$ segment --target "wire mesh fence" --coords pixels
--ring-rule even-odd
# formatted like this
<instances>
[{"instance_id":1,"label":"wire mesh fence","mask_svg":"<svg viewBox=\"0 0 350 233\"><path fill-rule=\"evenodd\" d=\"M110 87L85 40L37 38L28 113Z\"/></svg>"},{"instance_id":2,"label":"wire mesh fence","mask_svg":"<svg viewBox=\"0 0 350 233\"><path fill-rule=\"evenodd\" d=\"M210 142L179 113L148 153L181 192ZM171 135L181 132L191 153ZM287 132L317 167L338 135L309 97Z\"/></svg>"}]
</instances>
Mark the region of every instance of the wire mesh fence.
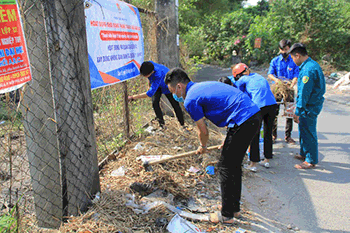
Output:
<instances>
[{"instance_id":1,"label":"wire mesh fence","mask_svg":"<svg viewBox=\"0 0 350 233\"><path fill-rule=\"evenodd\" d=\"M124 103L124 91L125 85L121 84L118 84L106 87L92 91L95 124L99 161L101 161L125 143L127 139L124 128L125 124L123 116L125 110ZM145 13L141 13L141 18L144 37L144 45L145 55L144 60L150 60L157 61L157 55L156 35L157 31L157 19L155 15L146 11ZM136 135L141 132L142 126L151 120L149 115L144 113L153 111L150 98L149 98L136 101L129 104L130 112L130 135ZM149 86L148 79L146 78L137 77L126 82L127 86L127 93L131 95L148 91Z\"/></svg>"},{"instance_id":2,"label":"wire mesh fence","mask_svg":"<svg viewBox=\"0 0 350 233\"><path fill-rule=\"evenodd\" d=\"M125 94L139 93L148 90L148 79L135 78L123 84L119 84L90 91L86 41L84 26L84 0L58 0L54 1L36 0L19 0L32 72L32 81L17 91L0 96L0 193L1 209L0 218L9 217L16 223L10 227L13 231L33 232L35 227L58 228L66 216L77 215L87 209L95 195L100 189L99 183L98 164L126 141L124 118L125 111L124 107ZM157 60L156 37L157 18L152 14L145 13L141 15L145 39L145 60ZM131 135L139 133L143 125L151 120L149 115L143 113L152 110L149 98L129 105L130 109L130 125Z\"/></svg>"}]
</instances>

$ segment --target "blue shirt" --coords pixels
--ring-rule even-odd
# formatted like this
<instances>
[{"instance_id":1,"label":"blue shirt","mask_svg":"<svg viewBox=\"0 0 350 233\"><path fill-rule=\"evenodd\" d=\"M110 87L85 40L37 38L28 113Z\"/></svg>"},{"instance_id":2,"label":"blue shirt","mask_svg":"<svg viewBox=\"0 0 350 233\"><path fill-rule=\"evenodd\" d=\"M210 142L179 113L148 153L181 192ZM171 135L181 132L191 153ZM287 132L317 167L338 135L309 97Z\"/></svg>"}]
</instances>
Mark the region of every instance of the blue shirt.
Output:
<instances>
[{"instance_id":1,"label":"blue shirt","mask_svg":"<svg viewBox=\"0 0 350 233\"><path fill-rule=\"evenodd\" d=\"M154 73L149 77L148 78L151 85L149 90L146 92L147 96L152 97L158 89L159 88L161 88L161 92L164 94L170 94L170 92L167 85L164 83L165 76L169 70L166 66L159 64L156 63L152 61L150 61L154 66Z\"/></svg>"},{"instance_id":2,"label":"blue shirt","mask_svg":"<svg viewBox=\"0 0 350 233\"><path fill-rule=\"evenodd\" d=\"M259 108L272 105L277 104L274 96L270 88L268 81L262 76L258 74L254 73L250 73L250 75L248 76L243 76L236 82L236 86L243 92L246 93Z\"/></svg>"},{"instance_id":3,"label":"blue shirt","mask_svg":"<svg viewBox=\"0 0 350 233\"><path fill-rule=\"evenodd\" d=\"M319 64L310 58L309 58L300 65L300 71L298 79L298 93L296 101L296 109L295 113L297 116L310 117L316 117L322 110L326 88L325 80L323 72Z\"/></svg>"},{"instance_id":4,"label":"blue shirt","mask_svg":"<svg viewBox=\"0 0 350 233\"><path fill-rule=\"evenodd\" d=\"M238 87L235 85L236 81L234 78L234 76L227 76L230 80L232 83L234 87Z\"/></svg>"},{"instance_id":5,"label":"blue shirt","mask_svg":"<svg viewBox=\"0 0 350 233\"><path fill-rule=\"evenodd\" d=\"M287 59L285 60L282 55L279 55L271 60L269 69L268 74L273 74L276 78L287 81L291 80L298 77L299 72L299 68L296 65L292 59L290 55L289 55Z\"/></svg>"},{"instance_id":6,"label":"blue shirt","mask_svg":"<svg viewBox=\"0 0 350 233\"><path fill-rule=\"evenodd\" d=\"M220 82L210 81L206 82L196 83L191 82L187 84L186 93L186 97L184 103L185 108L193 120L197 121L205 117L219 127L225 127L223 126L233 127L235 124L240 125L243 123L260 110L246 94L231 86Z\"/></svg>"}]
</instances>

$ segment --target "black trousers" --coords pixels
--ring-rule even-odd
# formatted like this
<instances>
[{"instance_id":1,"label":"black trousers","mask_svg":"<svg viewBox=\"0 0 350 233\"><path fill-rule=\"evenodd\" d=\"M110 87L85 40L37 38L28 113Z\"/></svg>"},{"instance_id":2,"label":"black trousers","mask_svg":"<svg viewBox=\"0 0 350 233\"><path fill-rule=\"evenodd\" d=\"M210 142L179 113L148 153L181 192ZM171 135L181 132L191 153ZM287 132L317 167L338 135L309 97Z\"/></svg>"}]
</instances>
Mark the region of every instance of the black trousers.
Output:
<instances>
[{"instance_id":1,"label":"black trousers","mask_svg":"<svg viewBox=\"0 0 350 233\"><path fill-rule=\"evenodd\" d=\"M293 129L293 119L289 118L286 119L285 133L285 137L287 138L291 136L291 133ZM273 129L273 135L276 139L277 137L277 127L278 117L280 109L280 105L278 105L277 109L276 107L276 112ZM290 90L288 97L285 101L286 102L294 102L294 90ZM275 95L275 98L277 102L281 102L283 98L282 95Z\"/></svg>"},{"instance_id":2,"label":"black trousers","mask_svg":"<svg viewBox=\"0 0 350 233\"><path fill-rule=\"evenodd\" d=\"M262 117L262 121L264 133L263 138L264 136L264 157L267 159L272 159L273 154L272 135L273 126L275 118L276 110L278 106L277 104L276 104L268 106L262 107L260 112ZM260 138L260 130L259 130L252 140L250 147L250 160L253 162L259 162L260 160L259 140ZM260 124L259 129L262 128Z\"/></svg>"},{"instance_id":3,"label":"black trousers","mask_svg":"<svg viewBox=\"0 0 350 233\"><path fill-rule=\"evenodd\" d=\"M218 169L220 178L220 182L222 199L222 211L221 209L222 216L232 218L235 212L240 212L240 204L242 184L242 162L245 155L246 151L254 136L257 132L261 123L261 116L259 111L258 113L251 117L241 125L228 129L227 134L221 154L221 156L218 165Z\"/></svg>"},{"instance_id":4,"label":"black trousers","mask_svg":"<svg viewBox=\"0 0 350 233\"><path fill-rule=\"evenodd\" d=\"M162 111L161 112L160 104L160 100L162 93L160 88L158 88L158 89L152 97L152 106L155 112L156 116L156 117L160 125L164 125L165 124ZM165 95L174 109L176 116L181 125L184 125L184 118L183 113L179 104L173 97L172 94L165 94Z\"/></svg>"}]
</instances>

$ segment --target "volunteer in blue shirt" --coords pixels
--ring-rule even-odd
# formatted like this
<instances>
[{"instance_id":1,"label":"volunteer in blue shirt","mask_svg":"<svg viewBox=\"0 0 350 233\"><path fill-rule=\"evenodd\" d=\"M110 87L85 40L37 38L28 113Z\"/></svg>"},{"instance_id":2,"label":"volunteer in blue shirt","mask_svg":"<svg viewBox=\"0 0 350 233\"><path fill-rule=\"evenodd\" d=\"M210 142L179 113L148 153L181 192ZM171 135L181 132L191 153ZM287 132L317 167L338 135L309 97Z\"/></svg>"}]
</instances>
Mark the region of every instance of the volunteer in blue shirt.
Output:
<instances>
[{"instance_id":1,"label":"volunteer in blue shirt","mask_svg":"<svg viewBox=\"0 0 350 233\"><path fill-rule=\"evenodd\" d=\"M268 78L272 80L273 83L277 83L284 84L286 89L288 90L288 94L284 102L294 102L294 96L295 94L293 88L296 84L299 70L298 68L291 58L288 53L291 45L291 41L284 39L279 42L279 47L280 55L274 58L270 63L268 74ZM287 117L286 121L285 134L285 141L288 143L295 144L295 141L291 137L291 133L293 129L293 119ZM273 141L277 140L277 117L279 113L279 104L278 106L274 123L273 132ZM277 94L275 96L277 102L281 102L283 97Z\"/></svg>"},{"instance_id":2,"label":"volunteer in blue shirt","mask_svg":"<svg viewBox=\"0 0 350 233\"><path fill-rule=\"evenodd\" d=\"M322 110L326 88L324 75L320 65L309 57L305 46L300 43L295 43L290 49L290 53L293 60L298 65L300 69L298 81L298 93L296 101L296 108L294 118L295 122L300 124L299 125L300 155L296 155L296 159L305 160L303 163L294 165L296 169L305 169L314 168L318 161L318 142L316 126L317 124L317 118L321 111Z\"/></svg>"},{"instance_id":3,"label":"volunteer in blue shirt","mask_svg":"<svg viewBox=\"0 0 350 233\"><path fill-rule=\"evenodd\" d=\"M273 150L272 145L272 132L277 106L275 98L270 88L268 81L262 76L256 73L252 73L247 65L243 63L239 63L232 68L232 72L235 79L235 84L240 90L248 95L256 105L260 108L262 117L262 121L264 122L263 128L264 132L263 136L264 140L264 155L265 159L262 161L260 161L260 152L259 147L260 131L256 134L251 143L250 150L250 165L246 168L254 172L258 171L256 166L259 161L261 165L269 169L270 165L269 160L272 159L273 154L272 153Z\"/></svg>"},{"instance_id":4,"label":"volunteer in blue shirt","mask_svg":"<svg viewBox=\"0 0 350 233\"><path fill-rule=\"evenodd\" d=\"M165 75L170 70L166 66L156 63L152 61L143 62L140 68L140 74L144 77L149 79L150 87L148 91L144 93L136 95L130 96L128 98L130 101L143 98L152 97L152 106L155 112L158 122L163 129L165 123L164 121L163 114L160 107L160 98L163 93L167 98L174 109L177 118L181 126L184 126L184 120L183 113L179 104L177 101L175 101L167 86L164 82Z\"/></svg>"},{"instance_id":5,"label":"volunteer in blue shirt","mask_svg":"<svg viewBox=\"0 0 350 233\"><path fill-rule=\"evenodd\" d=\"M222 148L221 156L218 165L222 195L222 208L221 212L210 214L210 220L215 223L221 221L227 223L234 223L234 217L240 217L240 206L242 179L242 162L246 151L252 139L257 132L261 121L260 110L251 100L246 94L231 86L218 82L209 82L193 83L188 77L185 71L179 68L175 68L168 72L166 76L165 81L173 95L180 101L184 101L185 108L197 125L200 145L197 150L197 154L205 153L208 143L209 137L209 133L204 119L207 118L219 127L228 127L226 138Z\"/></svg>"}]
</instances>

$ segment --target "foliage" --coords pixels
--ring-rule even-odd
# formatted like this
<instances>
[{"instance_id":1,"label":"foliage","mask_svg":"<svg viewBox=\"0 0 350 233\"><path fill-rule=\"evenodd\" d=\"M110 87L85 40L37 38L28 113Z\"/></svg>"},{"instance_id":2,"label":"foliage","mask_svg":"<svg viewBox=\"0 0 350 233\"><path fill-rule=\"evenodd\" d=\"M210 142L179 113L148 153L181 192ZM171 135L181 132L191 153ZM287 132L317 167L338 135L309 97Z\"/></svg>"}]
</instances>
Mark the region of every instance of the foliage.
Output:
<instances>
[{"instance_id":1,"label":"foliage","mask_svg":"<svg viewBox=\"0 0 350 233\"><path fill-rule=\"evenodd\" d=\"M156 1L152 0L130 0L125 2L129 2L131 4L140 8L151 10L153 11L154 9L154 2Z\"/></svg>"},{"instance_id":2,"label":"foliage","mask_svg":"<svg viewBox=\"0 0 350 233\"><path fill-rule=\"evenodd\" d=\"M250 24L253 22L251 15L242 9L226 14L220 19L216 16L208 17L207 25L205 28L204 32L206 36L206 55L209 62L218 61L223 61L223 63L228 63L231 59L232 52L235 51L241 56L245 56L246 51L243 47L245 43L247 33L248 33Z\"/></svg>"},{"instance_id":3,"label":"foliage","mask_svg":"<svg viewBox=\"0 0 350 233\"><path fill-rule=\"evenodd\" d=\"M17 219L15 215L16 207L17 209L18 201L13 208L7 213L4 213L4 214L0 216L0 232L3 233L14 232L18 232L18 226Z\"/></svg>"},{"instance_id":4,"label":"foliage","mask_svg":"<svg viewBox=\"0 0 350 233\"><path fill-rule=\"evenodd\" d=\"M187 27L193 27L193 26L197 27L205 24L205 18L208 16L217 15L219 16L237 9L241 6L242 0L179 0L179 11L180 33L182 34L187 33L189 28Z\"/></svg>"},{"instance_id":5,"label":"foliage","mask_svg":"<svg viewBox=\"0 0 350 233\"><path fill-rule=\"evenodd\" d=\"M253 17L256 16L266 16L269 10L269 4L267 0L262 0L258 2L257 6L253 6L245 8L244 10L248 13L252 15Z\"/></svg>"},{"instance_id":6,"label":"foliage","mask_svg":"<svg viewBox=\"0 0 350 233\"><path fill-rule=\"evenodd\" d=\"M258 5L253 7L242 8L237 4L231 13L219 8L224 1L219 1L216 11L207 11L211 14L205 14L197 8L201 6L208 10L209 1L205 4L200 0L187 0L180 8L180 26L183 43L188 46L190 56L202 56L204 62L228 65L234 49L245 63L252 60L262 63L267 63L278 54L278 42L284 38L291 39L292 43L301 42L307 45L310 56L317 60L323 59L332 64L342 68L350 68L350 49L345 46L350 43L350 2L346 0L288 0L272 1L270 5L266 0L260 1ZM254 48L255 38L261 38L261 48Z\"/></svg>"},{"instance_id":7,"label":"foliage","mask_svg":"<svg viewBox=\"0 0 350 233\"><path fill-rule=\"evenodd\" d=\"M189 49L189 53L190 57L196 56L201 58L207 45L207 41L206 37L210 34L208 32L204 32L204 30L213 30L217 30L216 20L219 25L220 23L220 18L227 13L240 8L242 0L179 0L179 27L182 43L184 45ZM211 27L210 29L207 27Z\"/></svg>"},{"instance_id":8,"label":"foliage","mask_svg":"<svg viewBox=\"0 0 350 233\"><path fill-rule=\"evenodd\" d=\"M315 59L320 59L323 57L330 57L334 61L343 59L338 51L343 51L344 45L349 42L350 36L349 32L344 27L344 18L341 12L344 4L339 1L317 0L282 0L280 1L274 1L270 8L270 12L264 17L256 17L249 30L249 35L250 40L246 43L246 48L251 51L251 55L259 61L263 62L272 57L271 55L276 55L278 41L284 38L288 38L295 42L302 42L306 45L311 56ZM254 49L254 39L261 36L263 43L261 49Z\"/></svg>"}]
</instances>

